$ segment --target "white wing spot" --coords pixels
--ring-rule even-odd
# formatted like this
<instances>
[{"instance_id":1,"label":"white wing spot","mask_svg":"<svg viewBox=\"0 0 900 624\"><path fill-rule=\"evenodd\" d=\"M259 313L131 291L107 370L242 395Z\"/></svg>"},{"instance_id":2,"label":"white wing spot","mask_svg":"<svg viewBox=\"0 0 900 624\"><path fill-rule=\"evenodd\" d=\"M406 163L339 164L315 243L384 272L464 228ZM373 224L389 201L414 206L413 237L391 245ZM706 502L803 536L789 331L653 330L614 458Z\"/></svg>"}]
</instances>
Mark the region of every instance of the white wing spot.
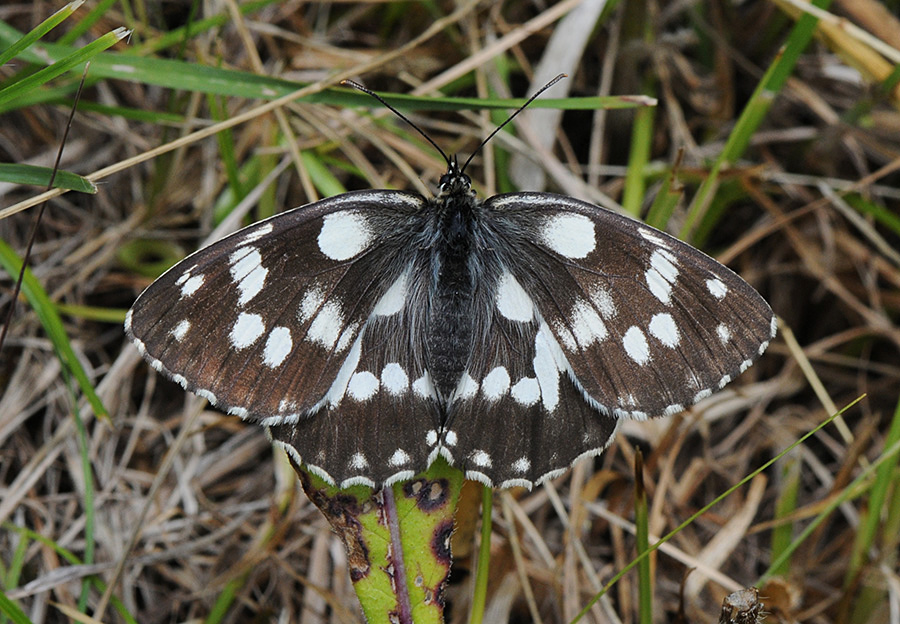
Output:
<instances>
[{"instance_id":1,"label":"white wing spot","mask_svg":"<svg viewBox=\"0 0 900 624\"><path fill-rule=\"evenodd\" d=\"M254 344L265 331L261 316L257 314L241 313L234 325L229 336L232 346L237 349L242 349Z\"/></svg>"},{"instance_id":2,"label":"white wing spot","mask_svg":"<svg viewBox=\"0 0 900 624\"><path fill-rule=\"evenodd\" d=\"M409 380L408 376L402 367L397 363L389 363L383 369L381 375L381 382L385 389L391 394L395 396L401 395L407 391L409 387Z\"/></svg>"},{"instance_id":3,"label":"white wing spot","mask_svg":"<svg viewBox=\"0 0 900 624\"><path fill-rule=\"evenodd\" d=\"M511 396L516 402L524 407L528 407L537 403L540 399L540 387L536 378L526 377L522 377L511 389Z\"/></svg>"},{"instance_id":4,"label":"white wing spot","mask_svg":"<svg viewBox=\"0 0 900 624\"><path fill-rule=\"evenodd\" d=\"M245 236L242 242L245 244L253 242L271 233L273 229L272 223L267 223L256 228Z\"/></svg>"},{"instance_id":5,"label":"white wing spot","mask_svg":"<svg viewBox=\"0 0 900 624\"><path fill-rule=\"evenodd\" d=\"M727 344L731 340L732 336L731 330L724 324L717 325L716 332L718 337L723 344Z\"/></svg>"},{"instance_id":6,"label":"white wing spot","mask_svg":"<svg viewBox=\"0 0 900 624\"><path fill-rule=\"evenodd\" d=\"M356 256L368 247L371 242L373 234L366 220L361 214L351 211L342 211L326 215L317 240L320 251L331 259L339 261L347 260Z\"/></svg>"},{"instance_id":7,"label":"white wing spot","mask_svg":"<svg viewBox=\"0 0 900 624\"><path fill-rule=\"evenodd\" d=\"M573 307L571 311L572 326L574 337L578 344L583 349L588 348L591 344L605 339L608 335L607 329L596 310L587 301L578 301Z\"/></svg>"},{"instance_id":8,"label":"white wing spot","mask_svg":"<svg viewBox=\"0 0 900 624\"><path fill-rule=\"evenodd\" d=\"M407 282L410 271L408 270L398 277L394 282L381 297L376 304L373 310L373 314L379 316L390 316L396 314L402 310L406 300L406 296Z\"/></svg>"},{"instance_id":9,"label":"white wing spot","mask_svg":"<svg viewBox=\"0 0 900 624\"><path fill-rule=\"evenodd\" d=\"M355 335L360 325L358 322L354 322L346 327L341 334L334 349L336 353L341 353L349 346Z\"/></svg>"},{"instance_id":10,"label":"white wing spot","mask_svg":"<svg viewBox=\"0 0 900 624\"><path fill-rule=\"evenodd\" d=\"M320 288L314 286L305 292L301 301L300 308L298 312L298 318L300 322L304 323L314 316L324 301L324 294Z\"/></svg>"},{"instance_id":11,"label":"white wing spot","mask_svg":"<svg viewBox=\"0 0 900 624\"><path fill-rule=\"evenodd\" d=\"M726 285L719 279L706 279L706 285L709 291L716 299L721 300L726 296L728 289Z\"/></svg>"},{"instance_id":12,"label":"white wing spot","mask_svg":"<svg viewBox=\"0 0 900 624\"><path fill-rule=\"evenodd\" d=\"M456 446L458 439L456 432L451 430L447 430L444 435L444 439L445 443L449 446Z\"/></svg>"},{"instance_id":13,"label":"white wing spot","mask_svg":"<svg viewBox=\"0 0 900 624\"><path fill-rule=\"evenodd\" d=\"M541 240L551 249L559 254L568 258L584 258L596 248L595 229L594 223L586 216L575 213L560 213L549 217L545 220L541 232Z\"/></svg>"},{"instance_id":14,"label":"white wing spot","mask_svg":"<svg viewBox=\"0 0 900 624\"><path fill-rule=\"evenodd\" d=\"M458 384L452 400L464 400L472 398L475 396L479 388L479 384L468 372L464 372Z\"/></svg>"},{"instance_id":15,"label":"white wing spot","mask_svg":"<svg viewBox=\"0 0 900 624\"><path fill-rule=\"evenodd\" d=\"M693 403L697 403L707 398L712 395L712 389L705 389L696 393L693 399Z\"/></svg>"},{"instance_id":16,"label":"white wing spot","mask_svg":"<svg viewBox=\"0 0 900 624\"><path fill-rule=\"evenodd\" d=\"M517 473L522 474L526 473L531 467L531 463L528 458L523 456L515 461L512 465L513 471Z\"/></svg>"},{"instance_id":17,"label":"white wing spot","mask_svg":"<svg viewBox=\"0 0 900 624\"><path fill-rule=\"evenodd\" d=\"M578 348L578 344L573 334L565 324L560 320L555 320L554 322L553 329L555 334L562 342L565 347L570 351L576 351Z\"/></svg>"},{"instance_id":18,"label":"white wing spot","mask_svg":"<svg viewBox=\"0 0 900 624\"><path fill-rule=\"evenodd\" d=\"M218 400L215 394L208 390L199 388L194 390L193 389L193 393L207 400L212 404L217 404Z\"/></svg>"},{"instance_id":19,"label":"white wing spot","mask_svg":"<svg viewBox=\"0 0 900 624\"><path fill-rule=\"evenodd\" d=\"M388 464L393 467L401 466L409 463L410 459L409 455L402 449L397 448L388 460Z\"/></svg>"},{"instance_id":20,"label":"white wing spot","mask_svg":"<svg viewBox=\"0 0 900 624\"><path fill-rule=\"evenodd\" d=\"M628 356L640 365L645 365L650 359L649 347L644 333L636 326L632 326L626 332L623 338L623 345Z\"/></svg>"},{"instance_id":21,"label":"white wing spot","mask_svg":"<svg viewBox=\"0 0 900 624\"><path fill-rule=\"evenodd\" d=\"M649 329L650 333L666 346L672 348L676 347L680 342L680 333L676 324L670 314L666 313L660 313L653 316L649 325Z\"/></svg>"},{"instance_id":22,"label":"white wing spot","mask_svg":"<svg viewBox=\"0 0 900 624\"><path fill-rule=\"evenodd\" d=\"M183 319L176 325L170 333L177 341L181 342L191 327L191 323L187 320Z\"/></svg>"},{"instance_id":23,"label":"white wing spot","mask_svg":"<svg viewBox=\"0 0 900 624\"><path fill-rule=\"evenodd\" d=\"M638 230L639 235L645 239L663 248L668 249L668 242L661 236L658 233L648 229L639 227Z\"/></svg>"},{"instance_id":24,"label":"white wing spot","mask_svg":"<svg viewBox=\"0 0 900 624\"><path fill-rule=\"evenodd\" d=\"M230 258L231 265L230 270L233 281L237 284L240 294L238 304L243 307L256 296L262 289L269 271L261 265L263 259L258 249L250 247L243 247L232 254Z\"/></svg>"},{"instance_id":25,"label":"white wing spot","mask_svg":"<svg viewBox=\"0 0 900 624\"><path fill-rule=\"evenodd\" d=\"M183 282L181 290L181 298L192 296L203 284L205 280L205 275L201 274L195 276L191 276Z\"/></svg>"},{"instance_id":26,"label":"white wing spot","mask_svg":"<svg viewBox=\"0 0 900 624\"><path fill-rule=\"evenodd\" d=\"M498 366L489 372L482 381L481 389L487 401L492 402L498 400L509 390L510 384L510 378L507 369L502 366Z\"/></svg>"},{"instance_id":27,"label":"white wing spot","mask_svg":"<svg viewBox=\"0 0 900 624\"><path fill-rule=\"evenodd\" d=\"M361 371L353 374L347 386L347 392L352 399L362 402L371 398L377 393L380 383L378 378L370 372L366 371Z\"/></svg>"},{"instance_id":28,"label":"white wing spot","mask_svg":"<svg viewBox=\"0 0 900 624\"><path fill-rule=\"evenodd\" d=\"M272 369L282 364L292 349L293 345L290 330L286 327L280 326L274 328L269 334L266 341L263 357L264 363Z\"/></svg>"},{"instance_id":29,"label":"white wing spot","mask_svg":"<svg viewBox=\"0 0 900 624\"><path fill-rule=\"evenodd\" d=\"M332 407L336 407L347 391L348 382L358 366L361 352L361 342L364 331L361 331L359 335L354 342L347 356L342 364L334 381L323 399L316 405L320 405L326 402Z\"/></svg>"},{"instance_id":30,"label":"white wing spot","mask_svg":"<svg viewBox=\"0 0 900 624\"><path fill-rule=\"evenodd\" d=\"M617 310L614 302L608 290L598 284L594 284L591 289L590 294L591 301L597 308L603 318L608 320L613 318L617 315Z\"/></svg>"},{"instance_id":31,"label":"white wing spot","mask_svg":"<svg viewBox=\"0 0 900 624\"><path fill-rule=\"evenodd\" d=\"M339 303L336 301L327 301L318 311L309 327L307 337L311 341L319 344L327 349L332 349L340 336L344 324L343 313Z\"/></svg>"},{"instance_id":32,"label":"white wing spot","mask_svg":"<svg viewBox=\"0 0 900 624\"><path fill-rule=\"evenodd\" d=\"M423 375L414 381L412 385L413 392L421 399L436 398L436 392L431 378L428 372L426 370Z\"/></svg>"},{"instance_id":33,"label":"white wing spot","mask_svg":"<svg viewBox=\"0 0 900 624\"><path fill-rule=\"evenodd\" d=\"M671 300L672 287L677 279L679 271L674 262L674 257L669 252L662 250L655 250L651 256L650 261L650 268L645 271L645 278L648 286L653 295L661 302L668 305Z\"/></svg>"},{"instance_id":34,"label":"white wing spot","mask_svg":"<svg viewBox=\"0 0 900 624\"><path fill-rule=\"evenodd\" d=\"M533 362L533 366L539 386L543 405L546 410L550 412L554 411L559 402L559 391L560 371L563 367L564 357L560 347L549 330L546 323L542 323L535 337L535 356Z\"/></svg>"},{"instance_id":35,"label":"white wing spot","mask_svg":"<svg viewBox=\"0 0 900 624\"><path fill-rule=\"evenodd\" d=\"M501 314L509 320L520 322L530 322L534 315L534 304L532 300L512 274L505 270L499 279L496 288L496 305Z\"/></svg>"},{"instance_id":36,"label":"white wing spot","mask_svg":"<svg viewBox=\"0 0 900 624\"><path fill-rule=\"evenodd\" d=\"M432 429L426 433L426 444L429 446L434 446L437 442L438 438L437 431Z\"/></svg>"},{"instance_id":37,"label":"white wing spot","mask_svg":"<svg viewBox=\"0 0 900 624\"><path fill-rule=\"evenodd\" d=\"M486 452L482 450L475 450L471 455L471 459L473 463L477 466L482 467L491 467L492 461L490 455Z\"/></svg>"},{"instance_id":38,"label":"white wing spot","mask_svg":"<svg viewBox=\"0 0 900 624\"><path fill-rule=\"evenodd\" d=\"M369 467L369 463L365 456L361 452L357 452L351 457L350 464L350 469L361 470L365 469Z\"/></svg>"},{"instance_id":39,"label":"white wing spot","mask_svg":"<svg viewBox=\"0 0 900 624\"><path fill-rule=\"evenodd\" d=\"M723 388L725 386L732 381L732 376L730 375L725 375L719 380L718 385L719 389Z\"/></svg>"}]
</instances>

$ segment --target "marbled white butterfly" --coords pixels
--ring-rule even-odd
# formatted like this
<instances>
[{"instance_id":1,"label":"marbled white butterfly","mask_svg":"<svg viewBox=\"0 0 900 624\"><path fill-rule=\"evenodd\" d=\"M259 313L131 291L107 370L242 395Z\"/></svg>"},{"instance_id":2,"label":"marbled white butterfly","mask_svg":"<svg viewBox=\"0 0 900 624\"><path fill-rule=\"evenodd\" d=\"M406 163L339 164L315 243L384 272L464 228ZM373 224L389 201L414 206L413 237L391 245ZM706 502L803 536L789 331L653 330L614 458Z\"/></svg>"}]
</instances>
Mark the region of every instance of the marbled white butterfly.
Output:
<instances>
[{"instance_id":1,"label":"marbled white butterfly","mask_svg":"<svg viewBox=\"0 0 900 624\"><path fill-rule=\"evenodd\" d=\"M570 197L540 192L507 193L479 201L456 158L448 157L437 198L392 189L350 192L299 207L250 226L188 256L149 286L127 314L125 330L152 367L225 411L265 425L271 437L307 468L334 484L377 486L413 477L441 455L472 478L498 487L532 486L562 473L577 459L599 454L611 441L620 420L676 414L726 385L763 353L775 333L775 316L761 296L735 273L685 243L637 221Z\"/></svg>"}]
</instances>

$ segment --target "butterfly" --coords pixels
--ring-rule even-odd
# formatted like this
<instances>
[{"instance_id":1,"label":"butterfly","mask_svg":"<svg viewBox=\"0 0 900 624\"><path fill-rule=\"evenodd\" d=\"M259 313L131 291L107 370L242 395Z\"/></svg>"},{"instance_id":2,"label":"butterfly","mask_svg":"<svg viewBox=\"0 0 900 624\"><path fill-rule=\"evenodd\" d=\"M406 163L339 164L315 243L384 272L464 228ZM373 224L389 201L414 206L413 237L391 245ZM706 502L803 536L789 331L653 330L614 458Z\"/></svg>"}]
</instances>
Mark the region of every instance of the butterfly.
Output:
<instances>
[{"instance_id":1,"label":"butterfly","mask_svg":"<svg viewBox=\"0 0 900 624\"><path fill-rule=\"evenodd\" d=\"M580 458L598 455L610 444L620 421L677 414L727 385L764 352L776 331L775 316L766 301L738 275L691 246L643 223L571 197L541 192L504 193L482 200L475 195L465 166L442 153L448 165L435 198L398 190L365 190L339 194L255 223L186 257L150 285L137 299L127 316L124 330L154 369L229 413L264 425L272 439L312 472L334 485L378 487L413 477L441 455L468 477L496 487L533 486L561 474Z\"/></svg>"}]
</instances>

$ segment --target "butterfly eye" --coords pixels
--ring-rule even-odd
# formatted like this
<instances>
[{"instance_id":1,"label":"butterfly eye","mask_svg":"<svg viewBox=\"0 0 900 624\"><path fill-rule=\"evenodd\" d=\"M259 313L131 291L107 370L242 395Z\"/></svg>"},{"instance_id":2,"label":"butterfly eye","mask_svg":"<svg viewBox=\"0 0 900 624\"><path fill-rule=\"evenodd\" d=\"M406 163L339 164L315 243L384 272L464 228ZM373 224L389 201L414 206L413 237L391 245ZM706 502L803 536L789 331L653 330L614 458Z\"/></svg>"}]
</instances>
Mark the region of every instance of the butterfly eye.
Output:
<instances>
[{"instance_id":1,"label":"butterfly eye","mask_svg":"<svg viewBox=\"0 0 900 624\"><path fill-rule=\"evenodd\" d=\"M471 189L471 180L469 176L456 170L452 169L440 177L439 184L440 194L445 195L458 193L465 194Z\"/></svg>"}]
</instances>

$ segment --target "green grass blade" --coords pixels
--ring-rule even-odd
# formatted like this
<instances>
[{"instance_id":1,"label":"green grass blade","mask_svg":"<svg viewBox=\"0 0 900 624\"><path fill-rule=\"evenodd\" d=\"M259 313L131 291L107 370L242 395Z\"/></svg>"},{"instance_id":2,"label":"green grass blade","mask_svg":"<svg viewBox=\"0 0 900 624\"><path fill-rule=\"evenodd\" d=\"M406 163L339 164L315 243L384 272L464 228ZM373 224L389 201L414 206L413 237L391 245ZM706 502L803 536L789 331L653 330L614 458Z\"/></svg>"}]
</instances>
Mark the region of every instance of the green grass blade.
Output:
<instances>
[{"instance_id":1,"label":"green grass blade","mask_svg":"<svg viewBox=\"0 0 900 624\"><path fill-rule=\"evenodd\" d=\"M492 526L493 492L492 488L482 485L482 518L480 542L469 624L482 624L486 604L489 575L490 550Z\"/></svg>"},{"instance_id":2,"label":"green grass blade","mask_svg":"<svg viewBox=\"0 0 900 624\"><path fill-rule=\"evenodd\" d=\"M89 32L90 29L105 16L110 8L117 3L118 0L100 0L91 7L88 13L84 16L67 32L57 41L62 44L71 44L84 34Z\"/></svg>"},{"instance_id":3,"label":"green grass blade","mask_svg":"<svg viewBox=\"0 0 900 624\"><path fill-rule=\"evenodd\" d=\"M677 180L681 156L681 154L664 179L661 188L655 197L646 217L646 224L664 231L676 207L683 196L683 185Z\"/></svg>"},{"instance_id":4,"label":"green grass blade","mask_svg":"<svg viewBox=\"0 0 900 624\"><path fill-rule=\"evenodd\" d=\"M10 618L11 621L15 624L32 624L31 621L18 605L14 602L6 597L4 593L0 592L0 613Z\"/></svg>"},{"instance_id":5,"label":"green grass blade","mask_svg":"<svg viewBox=\"0 0 900 624\"><path fill-rule=\"evenodd\" d=\"M76 10L83 4L84 0L76 0L64 6L33 29L0 52L0 67L7 64L12 59L21 52L31 46L54 28L65 20Z\"/></svg>"},{"instance_id":6,"label":"green grass blade","mask_svg":"<svg viewBox=\"0 0 900 624\"><path fill-rule=\"evenodd\" d=\"M579 621L589 612L593 605L615 585L622 577L663 544L671 540L682 530L711 509L738 489L748 483L759 474L763 472L826 426L853 407L863 399L864 394L834 414L790 445L775 457L766 462L696 512L674 529L648 548L646 552L639 555L609 580L602 590L591 599L569 624L574 624Z\"/></svg>"},{"instance_id":7,"label":"green grass blade","mask_svg":"<svg viewBox=\"0 0 900 624\"><path fill-rule=\"evenodd\" d=\"M853 550L854 555L846 572L844 584L845 590L855 583L868 561L868 555L876 544L879 534L884 534L884 531L879 531L887 509L886 504L892 490L897 484L897 468L900 457L895 453L891 459L882 462L875 472L875 479L870 490L866 507L866 514L862 517ZM898 401L890 427L884 441L884 447L888 449L900 444L900 399ZM865 604L858 604L852 621L868 621L859 618L867 618L874 615ZM882 551L884 558L889 556L886 552Z\"/></svg>"},{"instance_id":8,"label":"green grass blade","mask_svg":"<svg viewBox=\"0 0 900 624\"><path fill-rule=\"evenodd\" d=\"M97 395L87 374L73 351L64 327L55 307L40 283L28 268L26 269L22 284L22 291L36 313L53 345L63 367L71 372L97 417L108 420L108 413ZM0 265L14 280L18 275L23 263L21 259L6 242L0 241Z\"/></svg>"},{"instance_id":9,"label":"green grass blade","mask_svg":"<svg viewBox=\"0 0 900 624\"><path fill-rule=\"evenodd\" d=\"M54 171L50 168L23 164L7 163L0 163L0 181L9 183L41 187L46 190ZM57 170L54 180L54 187L93 194L97 193L97 187L86 178L67 171Z\"/></svg>"},{"instance_id":10,"label":"green grass blade","mask_svg":"<svg viewBox=\"0 0 900 624\"><path fill-rule=\"evenodd\" d=\"M779 558L790 546L793 536L793 522L781 520L789 518L796 510L800 484L801 462L791 457L782 468L781 475L783 486L780 490L780 494L775 504L775 514L776 524L772 533L772 558ZM785 558L783 565L773 571L773 575L786 576L789 572L789 559Z\"/></svg>"},{"instance_id":11,"label":"green grass blade","mask_svg":"<svg viewBox=\"0 0 900 624\"><path fill-rule=\"evenodd\" d=\"M804 529L780 557L775 558L770 565L769 569L760 577L759 584L765 584L783 564L816 529L835 512L840 505L860 495L866 491L865 483L875 471L884 465L896 465L897 457L900 452L900 440L885 449L881 456L872 464L864 469L857 477L841 491L840 495L832 497L824 508L814 520L808 525Z\"/></svg>"},{"instance_id":12,"label":"green grass blade","mask_svg":"<svg viewBox=\"0 0 900 624\"><path fill-rule=\"evenodd\" d=\"M643 554L649 554L649 514L643 476L643 459L641 451L638 449L635 455L635 507L636 547L640 562L638 566L638 575L639 607L638 611L640 624L652 624L653 618L653 583L650 557Z\"/></svg>"},{"instance_id":13,"label":"green grass blade","mask_svg":"<svg viewBox=\"0 0 900 624\"><path fill-rule=\"evenodd\" d=\"M76 68L95 57L102 51L110 47L127 36L129 32L123 28L117 28L65 57L33 74L22 79L0 90L0 106L7 104L21 94L26 93L44 84L68 71Z\"/></svg>"},{"instance_id":14,"label":"green grass blade","mask_svg":"<svg viewBox=\"0 0 900 624\"><path fill-rule=\"evenodd\" d=\"M741 114L727 140L726 144L694 198L688 212L680 237L685 240L691 240L694 229L697 223L703 216L718 186L720 172L735 164L744 153L753 135L767 114L776 96L792 73L801 53L809 44L815 32L818 19L805 13L795 24L781 53L768 68ZM832 0L816 0L811 4L820 8L827 8Z\"/></svg>"}]
</instances>

